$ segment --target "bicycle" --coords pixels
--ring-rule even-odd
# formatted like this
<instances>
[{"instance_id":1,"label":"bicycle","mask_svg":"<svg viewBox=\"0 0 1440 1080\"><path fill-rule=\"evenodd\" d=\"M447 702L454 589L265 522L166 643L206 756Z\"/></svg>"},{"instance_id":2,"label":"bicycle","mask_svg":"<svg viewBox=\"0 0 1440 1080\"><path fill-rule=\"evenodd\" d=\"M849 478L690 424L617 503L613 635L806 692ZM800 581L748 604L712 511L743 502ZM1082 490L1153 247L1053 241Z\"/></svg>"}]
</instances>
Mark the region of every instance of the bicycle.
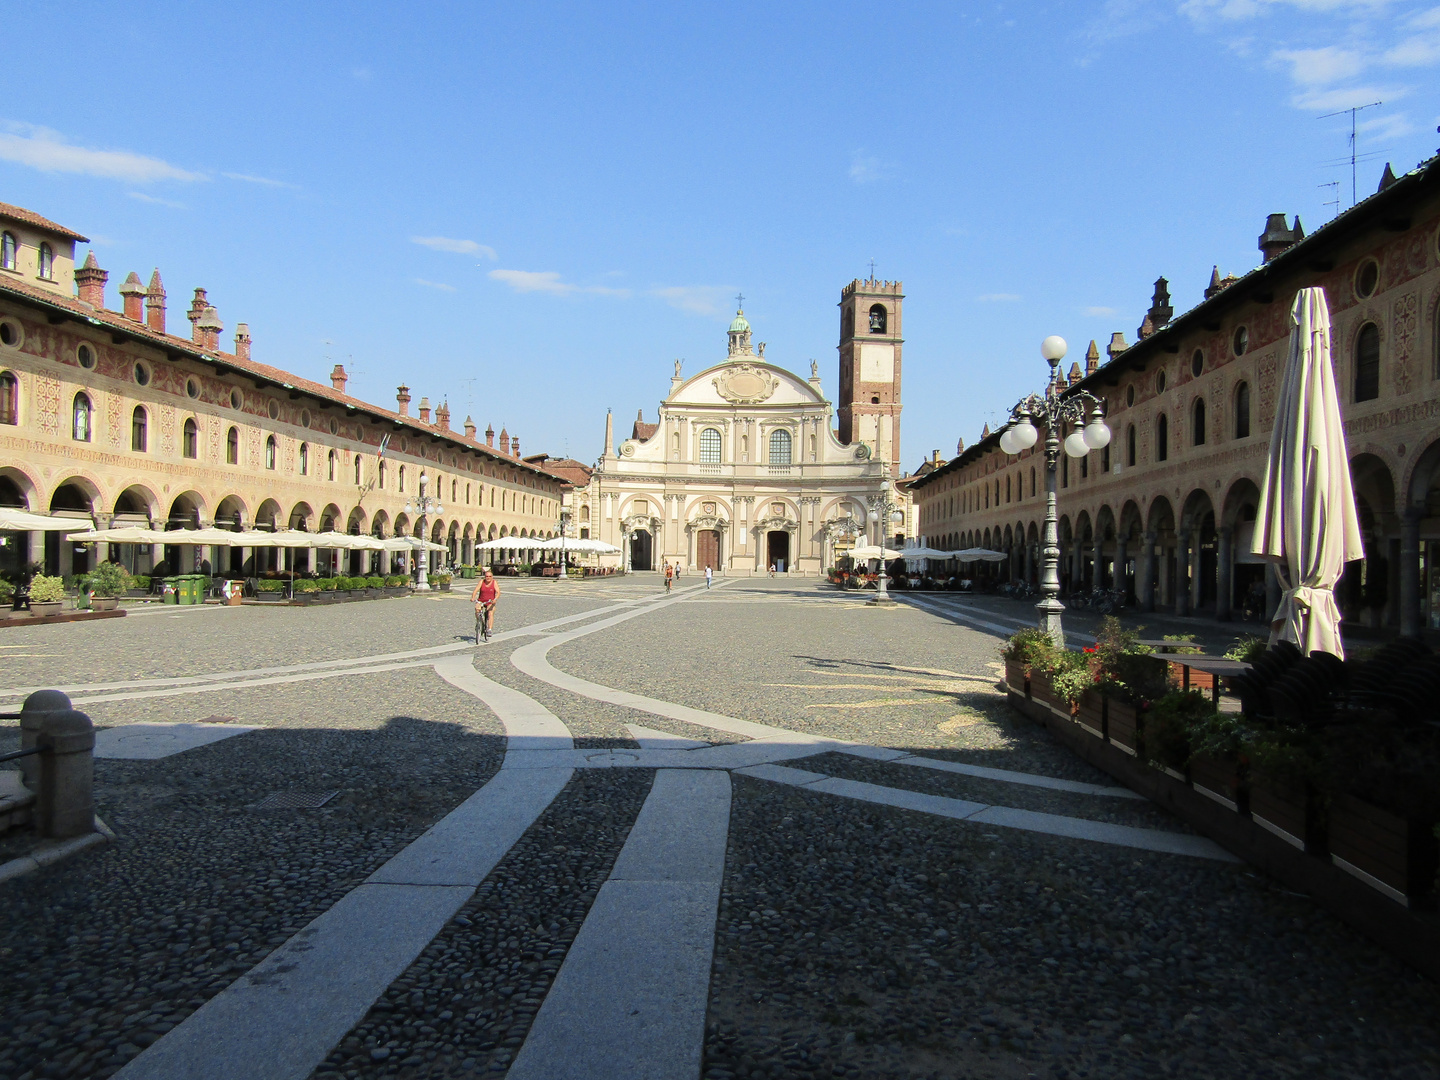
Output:
<instances>
[{"instance_id":1,"label":"bicycle","mask_svg":"<svg viewBox=\"0 0 1440 1080\"><path fill-rule=\"evenodd\" d=\"M476 628L475 637L477 645L488 641L493 633L489 616L494 601L481 603L476 610Z\"/></svg>"}]
</instances>

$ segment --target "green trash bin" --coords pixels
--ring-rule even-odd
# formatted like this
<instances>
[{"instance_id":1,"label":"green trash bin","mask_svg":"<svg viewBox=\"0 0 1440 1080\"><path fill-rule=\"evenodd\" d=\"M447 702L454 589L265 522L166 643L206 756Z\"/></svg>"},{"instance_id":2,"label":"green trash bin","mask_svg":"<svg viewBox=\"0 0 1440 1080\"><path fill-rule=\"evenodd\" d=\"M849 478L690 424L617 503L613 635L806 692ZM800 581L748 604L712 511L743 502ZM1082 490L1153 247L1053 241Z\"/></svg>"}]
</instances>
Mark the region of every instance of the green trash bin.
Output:
<instances>
[{"instance_id":1,"label":"green trash bin","mask_svg":"<svg viewBox=\"0 0 1440 1080\"><path fill-rule=\"evenodd\" d=\"M201 574L187 575L189 603L197 605L204 604L204 588L205 576Z\"/></svg>"},{"instance_id":2,"label":"green trash bin","mask_svg":"<svg viewBox=\"0 0 1440 1080\"><path fill-rule=\"evenodd\" d=\"M177 604L182 603L180 589L181 578L176 575L162 578L162 599L165 604Z\"/></svg>"}]
</instances>

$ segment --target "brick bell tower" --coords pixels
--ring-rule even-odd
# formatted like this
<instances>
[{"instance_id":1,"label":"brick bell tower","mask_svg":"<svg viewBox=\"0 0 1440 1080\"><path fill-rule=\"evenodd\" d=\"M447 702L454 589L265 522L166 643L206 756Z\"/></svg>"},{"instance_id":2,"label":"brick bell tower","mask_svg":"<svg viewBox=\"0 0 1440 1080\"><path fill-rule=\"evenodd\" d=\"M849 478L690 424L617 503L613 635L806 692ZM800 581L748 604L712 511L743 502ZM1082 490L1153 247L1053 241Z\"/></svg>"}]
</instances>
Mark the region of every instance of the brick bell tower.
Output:
<instances>
[{"instance_id":1,"label":"brick bell tower","mask_svg":"<svg viewBox=\"0 0 1440 1080\"><path fill-rule=\"evenodd\" d=\"M848 444L865 442L879 460L889 461L892 476L900 476L900 439L903 283L896 281L879 281L872 278L862 281L857 278L843 288L839 305L841 321L839 350L839 439Z\"/></svg>"}]
</instances>

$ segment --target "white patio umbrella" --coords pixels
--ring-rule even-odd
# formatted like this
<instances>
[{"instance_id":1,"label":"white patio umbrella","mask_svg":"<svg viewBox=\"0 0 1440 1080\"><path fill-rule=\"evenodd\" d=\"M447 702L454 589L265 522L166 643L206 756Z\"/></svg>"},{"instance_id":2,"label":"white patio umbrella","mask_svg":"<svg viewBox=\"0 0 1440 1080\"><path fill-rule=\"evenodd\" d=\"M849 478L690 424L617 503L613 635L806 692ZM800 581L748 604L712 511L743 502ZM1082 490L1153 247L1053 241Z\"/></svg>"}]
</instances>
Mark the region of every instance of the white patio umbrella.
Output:
<instances>
[{"instance_id":1,"label":"white patio umbrella","mask_svg":"<svg viewBox=\"0 0 1440 1080\"><path fill-rule=\"evenodd\" d=\"M557 537L543 542L540 546L540 550L551 551L562 551L574 554L619 554L621 549L612 545L596 540L587 538L566 538L562 545L562 538Z\"/></svg>"},{"instance_id":2,"label":"white patio umbrella","mask_svg":"<svg viewBox=\"0 0 1440 1080\"><path fill-rule=\"evenodd\" d=\"M495 551L500 550L512 550L523 551L541 549L546 542L536 538L517 536L509 536L497 538L475 546L477 550Z\"/></svg>"},{"instance_id":3,"label":"white patio umbrella","mask_svg":"<svg viewBox=\"0 0 1440 1080\"><path fill-rule=\"evenodd\" d=\"M930 559L947 559L955 553L918 545L900 549L898 554L909 560Z\"/></svg>"},{"instance_id":4,"label":"white patio umbrella","mask_svg":"<svg viewBox=\"0 0 1440 1080\"><path fill-rule=\"evenodd\" d=\"M422 546L431 551L445 551L449 549L444 545L413 537L403 536L383 540L384 550L393 552L402 551L412 551L419 550Z\"/></svg>"},{"instance_id":5,"label":"white patio umbrella","mask_svg":"<svg viewBox=\"0 0 1440 1080\"><path fill-rule=\"evenodd\" d=\"M1009 557L1004 553L982 548L970 548L946 553L947 557L952 557L961 562L1001 562Z\"/></svg>"},{"instance_id":6,"label":"white patio umbrella","mask_svg":"<svg viewBox=\"0 0 1440 1080\"><path fill-rule=\"evenodd\" d=\"M899 549L884 548L874 545L861 545L844 552L839 553L842 557L847 556L856 560L865 561L873 559L883 559L887 561L900 557L902 553Z\"/></svg>"},{"instance_id":7,"label":"white patio umbrella","mask_svg":"<svg viewBox=\"0 0 1440 1080\"><path fill-rule=\"evenodd\" d=\"M34 514L27 511L14 508L0 508L0 531L23 531L27 532L52 531L72 533L92 530L91 521L72 518L58 518Z\"/></svg>"},{"instance_id":8,"label":"white patio umbrella","mask_svg":"<svg viewBox=\"0 0 1440 1080\"><path fill-rule=\"evenodd\" d=\"M1329 313L1322 288L1305 288L1297 293L1291 312L1292 331L1252 541L1252 551L1274 564L1284 594L1271 624L1270 641L1291 640L1306 654L1318 650L1343 658L1339 611L1332 592L1347 562L1365 557L1331 362Z\"/></svg>"},{"instance_id":9,"label":"white patio umbrella","mask_svg":"<svg viewBox=\"0 0 1440 1080\"><path fill-rule=\"evenodd\" d=\"M95 530L72 535L68 538L76 542L86 542L129 543L151 545L169 542L165 539L169 534L162 531L134 526Z\"/></svg>"}]
</instances>

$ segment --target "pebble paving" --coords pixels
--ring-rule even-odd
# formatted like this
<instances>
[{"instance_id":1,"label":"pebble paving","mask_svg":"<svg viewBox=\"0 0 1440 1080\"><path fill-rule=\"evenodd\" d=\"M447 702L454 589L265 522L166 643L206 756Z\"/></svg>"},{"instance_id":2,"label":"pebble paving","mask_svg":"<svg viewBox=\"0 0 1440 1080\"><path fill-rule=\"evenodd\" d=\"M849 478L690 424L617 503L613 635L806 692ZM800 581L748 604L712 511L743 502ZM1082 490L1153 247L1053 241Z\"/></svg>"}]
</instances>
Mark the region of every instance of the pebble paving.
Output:
<instances>
[{"instance_id":1,"label":"pebble paving","mask_svg":"<svg viewBox=\"0 0 1440 1080\"><path fill-rule=\"evenodd\" d=\"M923 1078L1440 1077L1440 990L1297 896L1242 866L961 822L736 775L701 1075L714 1080L791 1077ZM494 775L506 747L501 722L477 699L418 668L92 704L96 724L213 719L262 729L157 761L97 761L97 806L120 839L0 887L0 1080L109 1076L339 898ZM1097 784L1112 783L1004 705L995 637L908 605L877 611L819 583L744 579L561 644L549 656L557 669L601 684L802 733L893 747L932 757ZM445 928L313 1073L317 1079L504 1076L652 784L649 769L582 769ZM13 632L2 654L6 687L237 671L454 644L474 630L465 597L457 594L331 607L148 612L135 618ZM1186 828L1149 803L1042 789L829 753L793 762L799 768L914 791L1175 832ZM509 653L534 637L514 637L473 650L478 671L533 698L567 724L579 748L635 748L628 723L718 744L738 736L576 696L516 671ZM586 585L502 582L501 631L662 594L653 575ZM321 811L254 811L259 798L286 789L340 791ZM987 598L986 618L1029 609ZM14 723L0 723L0 749L16 742Z\"/></svg>"}]
</instances>

